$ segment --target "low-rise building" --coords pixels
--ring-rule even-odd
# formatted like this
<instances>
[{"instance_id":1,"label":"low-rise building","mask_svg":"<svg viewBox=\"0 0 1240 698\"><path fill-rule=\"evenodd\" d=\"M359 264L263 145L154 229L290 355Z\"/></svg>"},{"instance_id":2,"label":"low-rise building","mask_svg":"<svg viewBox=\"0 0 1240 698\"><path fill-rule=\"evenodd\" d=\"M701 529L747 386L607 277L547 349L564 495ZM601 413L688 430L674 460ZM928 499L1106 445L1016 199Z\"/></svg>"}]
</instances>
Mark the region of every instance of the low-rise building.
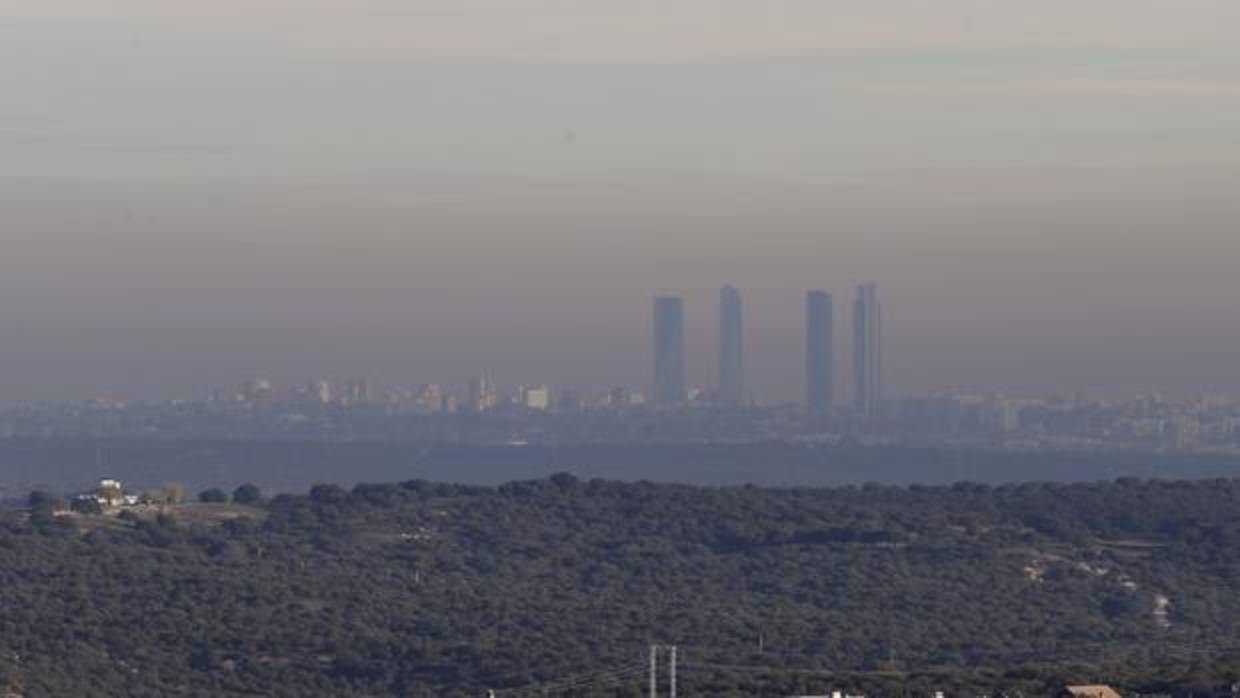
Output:
<instances>
[{"instance_id":1,"label":"low-rise building","mask_svg":"<svg viewBox=\"0 0 1240 698\"><path fill-rule=\"evenodd\" d=\"M1057 698L1121 698L1120 694L1114 689L1109 686L1100 684L1098 685L1077 685L1067 686L1058 694Z\"/></svg>"}]
</instances>

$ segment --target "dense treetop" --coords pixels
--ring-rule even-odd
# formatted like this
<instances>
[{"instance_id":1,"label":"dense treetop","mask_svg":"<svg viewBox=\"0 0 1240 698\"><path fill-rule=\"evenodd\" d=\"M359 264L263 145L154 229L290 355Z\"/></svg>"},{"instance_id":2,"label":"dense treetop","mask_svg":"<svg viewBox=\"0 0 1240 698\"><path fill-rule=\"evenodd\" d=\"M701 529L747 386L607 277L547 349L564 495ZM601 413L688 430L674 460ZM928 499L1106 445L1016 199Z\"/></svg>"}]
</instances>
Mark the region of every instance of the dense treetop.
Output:
<instances>
[{"instance_id":1,"label":"dense treetop","mask_svg":"<svg viewBox=\"0 0 1240 698\"><path fill-rule=\"evenodd\" d=\"M784 695L840 688L890 696L932 690L1049 692L1056 682L1110 682L1128 690L1202 693L1240 680L1235 628L1240 627L1240 481L1175 482L1127 480L1099 484L801 489L715 488L594 481L561 475L489 488L426 483L315 487L305 496L279 495L267 501L253 488L208 493L199 503L145 508L119 516L64 511L65 503L39 495L32 510L0 516L0 689L24 695L205 695L477 696L597 672L598 681L558 695L639 695L640 678L608 683L609 673L639 664L651 642L680 645L682 695Z\"/></svg>"}]
</instances>

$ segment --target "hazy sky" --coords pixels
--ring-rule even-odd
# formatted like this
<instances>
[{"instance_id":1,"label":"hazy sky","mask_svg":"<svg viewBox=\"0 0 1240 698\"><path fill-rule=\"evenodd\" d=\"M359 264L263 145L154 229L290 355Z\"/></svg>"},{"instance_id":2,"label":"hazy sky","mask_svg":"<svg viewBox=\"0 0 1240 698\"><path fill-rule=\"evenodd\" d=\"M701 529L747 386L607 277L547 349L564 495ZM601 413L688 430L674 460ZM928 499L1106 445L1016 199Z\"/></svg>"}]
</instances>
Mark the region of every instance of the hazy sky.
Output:
<instances>
[{"instance_id":1,"label":"hazy sky","mask_svg":"<svg viewBox=\"0 0 1240 698\"><path fill-rule=\"evenodd\" d=\"M1128 392L1240 391L1240 7L1236 0L587 0L0 0L0 402L88 396L189 396L258 375L286 382L362 374L383 383L459 382L487 370L503 384L648 385L650 298L657 293L686 294L691 380L712 382L718 287L730 281L746 295L749 378L760 399L800 396L803 291L817 286L833 291L842 321L856 281L877 280L886 305L889 386L902 394L941 388ZM846 322L840 322L839 353L847 358Z\"/></svg>"}]
</instances>

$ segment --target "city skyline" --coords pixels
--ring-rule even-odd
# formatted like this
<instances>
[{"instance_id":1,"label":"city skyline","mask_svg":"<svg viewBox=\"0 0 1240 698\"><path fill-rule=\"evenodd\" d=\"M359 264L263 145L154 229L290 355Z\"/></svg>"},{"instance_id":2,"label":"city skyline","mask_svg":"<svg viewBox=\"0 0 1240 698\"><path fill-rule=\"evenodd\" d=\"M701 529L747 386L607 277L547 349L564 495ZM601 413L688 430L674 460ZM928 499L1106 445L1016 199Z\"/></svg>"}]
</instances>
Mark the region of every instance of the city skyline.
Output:
<instances>
[{"instance_id":1,"label":"city skyline","mask_svg":"<svg viewBox=\"0 0 1240 698\"><path fill-rule=\"evenodd\" d=\"M715 304L721 279L745 290L747 389L767 400L801 400L804 392L803 291L833 279L880 278L889 301L885 385L897 394L946 386L1013 391L1240 391L1239 276L1237 124L1221 116L1240 110L1234 0L1120 0L1028 6L948 0L891 14L873 2L610 2L525 12L492 0L463 0L449 13L432 0L194 5L133 1L49 0L0 8L5 64L39 68L10 72L0 122L4 256L0 257L0 404L97 394L157 398L196 394L240 376L368 375L389 383L420 375L462 384L478 370L572 384L649 384L645 327L649 290L673 289L694 306ZM686 325L686 352L710 357L719 338L712 316ZM851 290L834 289L839 340L849 333ZM713 386L716 367L709 359L686 366L688 383ZM845 402L850 367L842 364L835 399Z\"/></svg>"},{"instance_id":2,"label":"city skyline","mask_svg":"<svg viewBox=\"0 0 1240 698\"><path fill-rule=\"evenodd\" d=\"M838 384L835 378L842 363L849 365L848 406L854 413L867 414L886 397L901 398L948 392L992 394L1057 395L1081 392L1052 385L1000 386L948 380L921 389L886 391L881 303L874 282L855 285L852 325L851 352L837 352L831 293L819 290L805 291L799 353L798 395L750 390L743 347L750 342L743 323L742 295L735 285L727 283L717 292L719 314L714 337L715 362L709 360L702 342L688 343L685 327L703 327L710 323L686 323L684 295L656 297L653 304L654 379L650 382L605 378L576 380L551 372L501 372L507 381L493 382L494 370L485 361L468 369L463 377L423 374L421 380L410 381L388 378L382 382L400 386L431 385L464 386L461 398L465 407L474 404L472 383L482 379L493 393L502 382L517 393L528 387L542 385L569 392L624 389L640 400L647 395L655 404L675 404L701 392L708 393L711 402L736 405L738 400L725 398L725 382L738 376L744 402L769 405L797 402L821 411L834 404ZM1088 390L1084 392L1116 398L1153 393L1181 397L1227 393L1226 389L1210 388L1179 392L1150 383L1133 383L1121 390ZM328 372L310 370L298 378L284 374L284 382L308 393L331 394L331 384L318 378L310 386L297 383L306 375L325 376ZM369 382L353 377L365 373L348 369L338 381L347 400L358 391L370 392ZM98 398L124 401L150 399L148 395L98 392L65 396L63 400ZM247 379L242 393L254 389L253 383L264 384L270 391L269 378ZM702 368L711 367L715 376L703 381ZM271 376L274 372L260 369L250 376ZM632 356L633 363L651 365L650 360ZM757 355L758 363L771 364L761 350ZM180 392L166 399L186 399L186 393ZM662 392L655 388L661 383L668 388ZM353 397L354 403L367 401Z\"/></svg>"},{"instance_id":3,"label":"city skyline","mask_svg":"<svg viewBox=\"0 0 1240 698\"><path fill-rule=\"evenodd\" d=\"M346 381L338 392L321 379L288 388L261 378L248 379L232 390L218 390L205 399L135 404L96 400L73 403L47 403L0 411L0 437L41 439L89 437L310 439L346 442L377 439L513 446L579 443L671 443L694 444L875 445L1023 451L1114 451L1240 454L1240 396L1206 395L1177 401L1155 393L1115 400L1081 395L1009 395L946 391L930 395L891 397L867 415L845 407L826 412L798 404L746 404L743 409L719 401L712 391L691 391L688 400L650 405L642 394L620 387L584 392L565 389L557 398L549 386L523 384L513 392L500 390L484 376L469 382L466 395L433 383L389 389L359 377Z\"/></svg>"}]
</instances>

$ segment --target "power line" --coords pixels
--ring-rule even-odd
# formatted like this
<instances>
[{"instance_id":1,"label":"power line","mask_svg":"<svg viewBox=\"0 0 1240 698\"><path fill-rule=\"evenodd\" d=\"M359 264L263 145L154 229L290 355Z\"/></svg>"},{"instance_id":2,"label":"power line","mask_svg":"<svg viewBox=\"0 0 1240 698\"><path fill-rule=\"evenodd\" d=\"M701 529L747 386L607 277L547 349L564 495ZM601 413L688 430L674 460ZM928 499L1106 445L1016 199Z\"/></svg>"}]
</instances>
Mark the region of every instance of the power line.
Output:
<instances>
[{"instance_id":1,"label":"power line","mask_svg":"<svg viewBox=\"0 0 1240 698\"><path fill-rule=\"evenodd\" d=\"M536 673L541 676L562 674L569 677L586 674L580 670L580 661L561 665L553 669L543 669ZM531 671L520 674L510 674L488 677L488 682L492 685L499 685L524 681L530 681ZM551 679L534 679L540 683L530 683L526 685L541 685L545 683L555 683L564 679L549 678ZM623 670L636 663L621 664L619 670ZM522 691L526 686L518 686Z\"/></svg>"},{"instance_id":2,"label":"power line","mask_svg":"<svg viewBox=\"0 0 1240 698\"><path fill-rule=\"evenodd\" d=\"M801 668L753 665L728 664L703 662L695 662L691 663L682 663L682 668L687 671L714 671L744 673L787 673L834 675L844 673L837 670L820 668ZM865 672L875 674L896 674L900 672ZM861 673L859 672L846 672L850 673Z\"/></svg>"},{"instance_id":3,"label":"power line","mask_svg":"<svg viewBox=\"0 0 1240 698\"><path fill-rule=\"evenodd\" d=\"M666 650L668 659L668 685L670 698L677 698L679 671L763 674L794 674L828 676L869 676L902 677L951 669L951 665L936 665L928 662L917 668L874 670L843 669L820 666L795 666L772 664L749 664L714 661L682 661L680 656L685 647L673 645L650 645L648 660L623 664L612 670L571 675L552 681L510 689L488 691L490 698L520 698L524 696L550 696L589 687L596 688L633 680L644 675L648 677L649 698L658 698L658 668L661 650ZM1136 642L1118 643L1102 641L1068 643L1049 652L1044 650L973 652L963 654L975 661L983 657L991 661L1037 660L1043 662L1054 662L1080 658L1082 653L1093 653L1118 655L1133 654L1191 655L1216 658L1240 656L1240 645L1207 645L1182 643L1148 644ZM689 646L698 655L725 656L735 651L705 646ZM812 662L815 657L782 651L776 655ZM975 670L985 668L974 663L970 668Z\"/></svg>"},{"instance_id":4,"label":"power line","mask_svg":"<svg viewBox=\"0 0 1240 698\"><path fill-rule=\"evenodd\" d=\"M630 663L612 671L584 673L566 677L550 682L511 689L490 691L490 695L499 698L533 695L550 695L588 686L606 683L613 683L619 680L640 676L646 672L646 666L642 663Z\"/></svg>"}]
</instances>

